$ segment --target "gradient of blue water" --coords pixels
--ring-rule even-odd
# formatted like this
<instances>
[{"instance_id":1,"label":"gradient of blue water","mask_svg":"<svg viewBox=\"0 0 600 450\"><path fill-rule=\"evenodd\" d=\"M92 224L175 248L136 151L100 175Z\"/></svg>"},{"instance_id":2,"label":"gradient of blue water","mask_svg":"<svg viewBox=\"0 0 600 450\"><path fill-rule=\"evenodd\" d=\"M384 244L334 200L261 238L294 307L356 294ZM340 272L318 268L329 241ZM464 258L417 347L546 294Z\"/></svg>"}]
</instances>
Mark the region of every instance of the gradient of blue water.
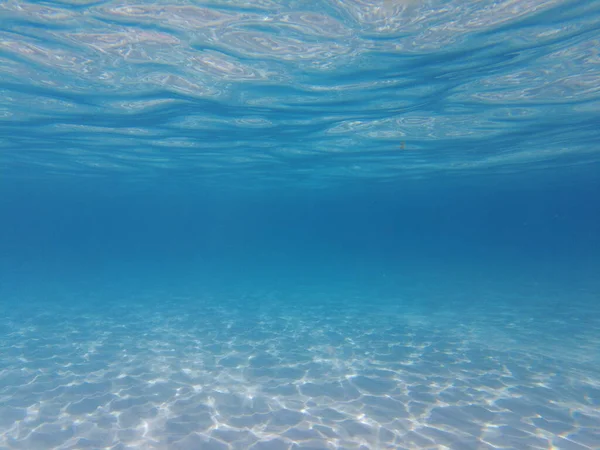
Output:
<instances>
[{"instance_id":1,"label":"gradient of blue water","mask_svg":"<svg viewBox=\"0 0 600 450\"><path fill-rule=\"evenodd\" d=\"M600 447L600 126L600 5L596 2L554 1L268 1L175 2L170 0L132 5L116 1L0 2L0 448L260 449L531 448L592 449Z\"/></svg>"}]
</instances>

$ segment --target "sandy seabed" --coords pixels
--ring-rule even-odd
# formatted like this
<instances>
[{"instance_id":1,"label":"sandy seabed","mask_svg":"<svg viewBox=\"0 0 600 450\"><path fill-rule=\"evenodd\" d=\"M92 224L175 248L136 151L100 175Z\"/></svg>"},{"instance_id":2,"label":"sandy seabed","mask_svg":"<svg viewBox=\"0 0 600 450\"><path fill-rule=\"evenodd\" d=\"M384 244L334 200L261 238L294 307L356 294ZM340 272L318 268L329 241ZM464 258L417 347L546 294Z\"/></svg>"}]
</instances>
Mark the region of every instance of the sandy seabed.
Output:
<instances>
[{"instance_id":1,"label":"sandy seabed","mask_svg":"<svg viewBox=\"0 0 600 450\"><path fill-rule=\"evenodd\" d=\"M82 303L72 299L62 303L2 302L0 310L3 321L0 345L0 448L5 449L387 449L436 448L469 449L531 448L592 449L600 447L600 313L591 306L569 306L568 311L542 303L519 309L496 301L468 308L457 305L421 308L397 298L377 305L359 297L333 300L313 294L312 302L287 301L274 294L222 299L203 295L171 298L126 298L119 301Z\"/></svg>"}]
</instances>

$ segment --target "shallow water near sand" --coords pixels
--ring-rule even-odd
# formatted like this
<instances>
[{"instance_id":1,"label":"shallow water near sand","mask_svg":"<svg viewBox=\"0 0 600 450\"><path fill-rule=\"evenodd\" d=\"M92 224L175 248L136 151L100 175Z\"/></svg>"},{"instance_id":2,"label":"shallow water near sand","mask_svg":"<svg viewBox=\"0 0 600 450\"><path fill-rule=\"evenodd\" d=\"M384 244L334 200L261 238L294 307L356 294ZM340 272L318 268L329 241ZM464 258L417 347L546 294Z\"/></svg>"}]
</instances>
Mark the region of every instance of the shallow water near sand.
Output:
<instances>
[{"instance_id":1,"label":"shallow water near sand","mask_svg":"<svg viewBox=\"0 0 600 450\"><path fill-rule=\"evenodd\" d=\"M0 4L0 449L549 449L600 449L600 173L599 6L594 2L544 1L284 1L161 1L130 4L117 1L9 1Z\"/></svg>"}]
</instances>

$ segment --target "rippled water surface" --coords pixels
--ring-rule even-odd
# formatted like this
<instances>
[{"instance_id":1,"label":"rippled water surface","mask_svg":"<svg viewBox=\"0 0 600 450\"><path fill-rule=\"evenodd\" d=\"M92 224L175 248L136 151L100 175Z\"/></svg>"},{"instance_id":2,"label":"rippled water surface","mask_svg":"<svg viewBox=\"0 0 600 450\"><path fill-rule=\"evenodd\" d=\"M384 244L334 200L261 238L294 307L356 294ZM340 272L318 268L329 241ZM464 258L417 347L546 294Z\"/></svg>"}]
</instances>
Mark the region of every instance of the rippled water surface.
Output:
<instances>
[{"instance_id":1,"label":"rippled water surface","mask_svg":"<svg viewBox=\"0 0 600 450\"><path fill-rule=\"evenodd\" d=\"M600 90L600 3L592 1L525 0L519 1L425 1L411 0L223 1L56 1L34 2L10 0L0 3L0 162L3 173L41 177L66 175L123 177L131 180L169 176L222 184L248 177L258 183L331 184L357 179L388 180L451 174L528 171L598 161Z\"/></svg>"}]
</instances>

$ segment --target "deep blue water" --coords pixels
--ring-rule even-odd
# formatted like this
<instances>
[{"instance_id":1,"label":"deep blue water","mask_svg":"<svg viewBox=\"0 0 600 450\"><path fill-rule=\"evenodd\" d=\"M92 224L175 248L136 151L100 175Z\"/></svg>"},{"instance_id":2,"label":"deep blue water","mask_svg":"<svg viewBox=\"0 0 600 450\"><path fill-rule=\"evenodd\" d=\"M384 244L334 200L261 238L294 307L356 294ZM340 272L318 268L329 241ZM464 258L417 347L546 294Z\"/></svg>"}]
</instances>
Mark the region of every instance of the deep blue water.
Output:
<instances>
[{"instance_id":1,"label":"deep blue water","mask_svg":"<svg viewBox=\"0 0 600 450\"><path fill-rule=\"evenodd\" d=\"M592 1L420 1L414 0L224 1L11 1L0 2L0 449L549 449L600 449L600 3Z\"/></svg>"}]
</instances>

